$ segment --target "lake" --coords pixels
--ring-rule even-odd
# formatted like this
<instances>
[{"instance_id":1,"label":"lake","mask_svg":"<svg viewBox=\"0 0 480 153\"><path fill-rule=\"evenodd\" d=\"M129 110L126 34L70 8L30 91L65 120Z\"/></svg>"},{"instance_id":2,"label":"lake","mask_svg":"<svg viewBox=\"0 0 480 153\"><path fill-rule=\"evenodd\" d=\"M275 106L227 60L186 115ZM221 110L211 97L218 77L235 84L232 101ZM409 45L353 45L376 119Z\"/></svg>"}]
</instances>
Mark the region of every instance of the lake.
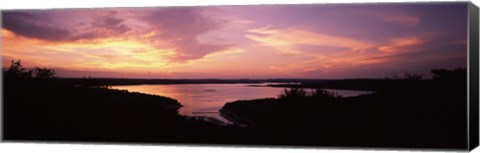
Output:
<instances>
[{"instance_id":1,"label":"lake","mask_svg":"<svg viewBox=\"0 0 480 153\"><path fill-rule=\"evenodd\" d=\"M179 109L179 114L192 117L205 117L212 118L227 124L232 123L221 116L218 111L223 107L225 103L240 100L247 100L265 98L274 98L282 92L283 88L279 88L260 86L263 84L170 84L168 85L136 85L112 86L113 89L127 90L131 92L138 92L163 96L175 99L184 106ZM362 94L371 93L366 91L344 90L336 90L328 89L326 90L337 92L338 95L345 97L356 96ZM256 85L257 87L251 86Z\"/></svg>"}]
</instances>

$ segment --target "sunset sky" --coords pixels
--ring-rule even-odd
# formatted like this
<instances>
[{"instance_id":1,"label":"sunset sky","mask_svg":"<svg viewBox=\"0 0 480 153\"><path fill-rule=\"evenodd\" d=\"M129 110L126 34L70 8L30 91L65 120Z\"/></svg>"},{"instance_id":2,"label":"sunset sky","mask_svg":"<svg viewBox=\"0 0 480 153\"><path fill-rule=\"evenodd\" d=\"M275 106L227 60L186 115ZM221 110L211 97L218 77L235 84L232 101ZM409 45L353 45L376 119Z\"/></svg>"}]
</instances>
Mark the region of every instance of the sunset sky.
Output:
<instances>
[{"instance_id":1,"label":"sunset sky","mask_svg":"<svg viewBox=\"0 0 480 153\"><path fill-rule=\"evenodd\" d=\"M414 3L410 4L340 4L228 6L188 7L114 8L39 10L8 10L2 12L2 67L9 66L11 60L21 60L25 67L45 67L54 68L60 77L82 77L87 76L125 78L318 78L322 79L337 78L379 78L409 72L427 75L432 68L449 68L466 67L467 49L467 3Z\"/></svg>"}]
</instances>

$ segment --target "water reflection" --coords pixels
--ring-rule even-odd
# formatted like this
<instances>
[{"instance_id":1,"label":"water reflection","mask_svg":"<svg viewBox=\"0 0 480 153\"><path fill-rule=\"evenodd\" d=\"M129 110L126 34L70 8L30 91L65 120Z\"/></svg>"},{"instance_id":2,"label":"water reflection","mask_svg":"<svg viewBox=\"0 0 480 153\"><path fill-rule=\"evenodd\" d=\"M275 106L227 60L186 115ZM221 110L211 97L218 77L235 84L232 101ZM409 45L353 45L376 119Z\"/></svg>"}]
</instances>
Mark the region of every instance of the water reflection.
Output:
<instances>
[{"instance_id":1,"label":"water reflection","mask_svg":"<svg viewBox=\"0 0 480 153\"><path fill-rule=\"evenodd\" d=\"M250 87L249 84L176 84L174 85L142 85L120 86L113 86L114 89L121 89L136 92L159 95L169 97L176 99L184 106L179 109L179 114L189 116L205 116L214 118L224 122L230 122L218 114L218 110L226 103L238 100L244 100L275 97L281 92L282 88L256 87Z\"/></svg>"},{"instance_id":2,"label":"water reflection","mask_svg":"<svg viewBox=\"0 0 480 153\"><path fill-rule=\"evenodd\" d=\"M139 85L117 86L111 87L114 89L129 90L127 91L159 95L176 99L184 106L179 109L179 114L194 117L210 117L225 123L230 123L229 121L221 116L218 111L225 103L240 100L245 100L275 97L282 92L283 88L264 87L256 87L251 85L260 85L258 84L173 84L169 85ZM367 93L362 91L342 90L337 90L327 89L336 92L341 96L345 97L354 96Z\"/></svg>"}]
</instances>

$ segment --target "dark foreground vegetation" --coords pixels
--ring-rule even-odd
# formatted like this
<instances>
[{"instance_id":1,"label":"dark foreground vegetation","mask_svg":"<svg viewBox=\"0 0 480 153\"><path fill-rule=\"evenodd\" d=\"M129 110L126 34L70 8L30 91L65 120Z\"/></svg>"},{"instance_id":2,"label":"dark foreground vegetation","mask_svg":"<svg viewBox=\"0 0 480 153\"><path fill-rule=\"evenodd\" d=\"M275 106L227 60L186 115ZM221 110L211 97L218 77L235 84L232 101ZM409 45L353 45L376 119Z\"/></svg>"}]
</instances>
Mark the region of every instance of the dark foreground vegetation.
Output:
<instances>
[{"instance_id":1,"label":"dark foreground vegetation","mask_svg":"<svg viewBox=\"0 0 480 153\"><path fill-rule=\"evenodd\" d=\"M466 69L456 69L454 70L431 70L434 75L434 80L409 79L361 80L342 80L319 84L289 85L295 87L285 91L275 99L264 99L244 101L238 101L226 104L221 111L224 115L262 131L267 131L272 141L317 145L340 146L385 147L432 148L467 148L467 125ZM339 88L346 87L350 83L352 89L361 89L376 90L376 93L344 98L338 96L334 93L319 89L313 90L313 94L307 94L306 87L315 88L322 87Z\"/></svg>"},{"instance_id":2,"label":"dark foreground vegetation","mask_svg":"<svg viewBox=\"0 0 480 153\"><path fill-rule=\"evenodd\" d=\"M39 79L36 71L23 68L20 62L12 62L12 66L4 71L3 135L5 140L18 140L67 141L112 142L144 142L183 143L220 143L216 138L224 135L217 129L230 129L230 127L222 127L178 115L177 109L182 106L175 100L170 98L118 90L114 90L103 87L85 86L75 86L54 77L55 70L41 68L50 74ZM215 131L219 132L210 134Z\"/></svg>"},{"instance_id":3,"label":"dark foreground vegetation","mask_svg":"<svg viewBox=\"0 0 480 153\"><path fill-rule=\"evenodd\" d=\"M373 94L344 98L338 96L334 93L319 89L307 94L308 88L319 88L327 85L339 87L343 85L362 86L345 80L320 84L316 82L303 82L301 86L286 90L276 98L234 102L226 104L221 111L223 115L247 127L231 126L220 126L179 115L176 110L182 106L176 100L166 97L109 89L101 85L111 85L111 83L100 83L96 86L89 83L73 82L55 78L55 70L43 68L26 69L18 62L12 62L12 66L4 70L3 135L5 140L19 140L113 142L223 144L322 146L376 147L404 147L465 149L466 145L466 78L465 69L449 70L434 70L434 80L410 79L397 79L389 80L392 86L378 85L374 90L378 92ZM360 85L362 81L355 80Z\"/></svg>"}]
</instances>

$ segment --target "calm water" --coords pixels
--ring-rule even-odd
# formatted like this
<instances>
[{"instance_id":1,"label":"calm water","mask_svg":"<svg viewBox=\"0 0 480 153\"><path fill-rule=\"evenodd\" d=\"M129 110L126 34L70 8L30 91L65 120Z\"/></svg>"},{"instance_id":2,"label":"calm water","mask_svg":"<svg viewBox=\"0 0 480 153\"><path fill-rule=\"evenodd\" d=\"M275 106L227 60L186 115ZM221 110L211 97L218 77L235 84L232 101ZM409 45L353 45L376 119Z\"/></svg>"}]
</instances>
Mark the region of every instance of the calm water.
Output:
<instances>
[{"instance_id":1,"label":"calm water","mask_svg":"<svg viewBox=\"0 0 480 153\"><path fill-rule=\"evenodd\" d=\"M218 111L225 103L240 100L246 100L264 98L273 98L280 94L283 88L262 87L251 87L252 84L175 84L171 85L139 85L117 86L112 86L113 89L127 90L131 92L138 92L159 95L169 97L177 100L184 106L179 109L179 114L194 117L211 117L228 124L230 122L221 116ZM329 90L336 92L341 96L348 97L368 93L363 91L341 90Z\"/></svg>"}]
</instances>

